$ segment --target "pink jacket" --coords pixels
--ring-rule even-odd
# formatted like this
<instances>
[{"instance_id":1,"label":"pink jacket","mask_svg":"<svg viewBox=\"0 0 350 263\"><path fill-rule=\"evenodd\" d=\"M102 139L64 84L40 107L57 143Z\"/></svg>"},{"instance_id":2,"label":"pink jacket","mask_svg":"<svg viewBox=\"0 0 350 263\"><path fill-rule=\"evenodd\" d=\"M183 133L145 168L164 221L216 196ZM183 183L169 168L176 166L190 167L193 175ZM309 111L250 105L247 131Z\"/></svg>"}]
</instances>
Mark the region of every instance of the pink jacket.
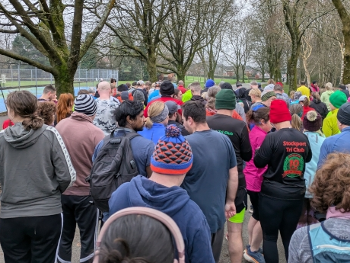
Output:
<instances>
[{"instance_id":1,"label":"pink jacket","mask_svg":"<svg viewBox=\"0 0 350 263\"><path fill-rule=\"evenodd\" d=\"M92 156L96 146L104 137L103 131L92 124L92 118L82 113L75 112L68 118L62 120L57 124L56 128L60 134L65 144L71 158L74 167L76 171L76 180L73 185L66 190L63 194L65 195L88 196L90 193L90 185L85 180L90 174L92 166Z\"/></svg>"},{"instance_id":2,"label":"pink jacket","mask_svg":"<svg viewBox=\"0 0 350 263\"><path fill-rule=\"evenodd\" d=\"M263 175L267 169L267 166L263 168L258 168L254 165L254 161L253 161L255 153L255 152L262 144L267 134L267 133L257 126L254 126L254 127L249 134L249 137L252 149L252 159L248 162L247 162L243 172L244 172L245 177L246 181L246 189L250 191L256 192L260 192L261 190L261 186L263 179Z\"/></svg>"}]
</instances>

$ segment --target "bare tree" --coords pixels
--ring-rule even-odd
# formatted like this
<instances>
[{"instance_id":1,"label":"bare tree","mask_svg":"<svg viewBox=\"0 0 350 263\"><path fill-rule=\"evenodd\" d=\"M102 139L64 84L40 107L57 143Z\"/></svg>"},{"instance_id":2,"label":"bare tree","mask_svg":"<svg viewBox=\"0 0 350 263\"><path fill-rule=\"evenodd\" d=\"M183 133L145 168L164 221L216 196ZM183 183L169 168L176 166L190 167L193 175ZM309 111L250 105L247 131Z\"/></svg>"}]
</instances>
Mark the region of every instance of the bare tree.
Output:
<instances>
[{"instance_id":1,"label":"bare tree","mask_svg":"<svg viewBox=\"0 0 350 263\"><path fill-rule=\"evenodd\" d=\"M161 0L157 1L149 0L135 0L131 1L125 0L121 0L116 4L116 8L112 12L111 17L106 24L108 27L111 36L117 37L120 41L121 45L115 47L118 51L119 54L132 57L139 57L146 61L148 73L151 81L157 81L157 51L161 42L161 35L165 22L175 5L175 0Z\"/></svg>"},{"instance_id":2,"label":"bare tree","mask_svg":"<svg viewBox=\"0 0 350 263\"><path fill-rule=\"evenodd\" d=\"M346 83L350 83L350 15L348 10L344 4L341 0L332 0L332 2L338 13L341 20L343 26L342 30L344 38L343 62L343 67L342 82L348 84Z\"/></svg>"},{"instance_id":3,"label":"bare tree","mask_svg":"<svg viewBox=\"0 0 350 263\"><path fill-rule=\"evenodd\" d=\"M171 72L176 73L179 79L184 79L187 71L192 63L195 55L204 48L208 48L210 56L209 61L211 67L209 71L213 73L213 67L215 72L216 62L214 57L214 45L217 47L221 44L216 41L220 39L220 33L224 27L223 25L227 22L227 15L233 7L234 1L230 0L182 0L177 2L175 6L170 12L170 17L163 23L164 34L165 38L161 38L162 48L159 49L159 55L167 62L164 64L159 64L158 66Z\"/></svg>"},{"instance_id":4,"label":"bare tree","mask_svg":"<svg viewBox=\"0 0 350 263\"><path fill-rule=\"evenodd\" d=\"M74 76L79 62L101 31L114 5L115 0L110 0L105 3L98 1L91 1L77 0L73 2L67 1L48 1L40 0L35 2L27 0L22 1L14 0L9 0L0 2L0 33L7 34L19 34L29 40L33 46L45 56L49 61L49 65L45 65L27 57L6 49L0 48L0 54L22 61L52 74L55 80L55 84L59 93L68 92L73 93L73 88ZM98 10L101 14L101 19L97 20L91 16L86 16L86 9ZM90 33L83 42L84 30Z\"/></svg>"}]
</instances>

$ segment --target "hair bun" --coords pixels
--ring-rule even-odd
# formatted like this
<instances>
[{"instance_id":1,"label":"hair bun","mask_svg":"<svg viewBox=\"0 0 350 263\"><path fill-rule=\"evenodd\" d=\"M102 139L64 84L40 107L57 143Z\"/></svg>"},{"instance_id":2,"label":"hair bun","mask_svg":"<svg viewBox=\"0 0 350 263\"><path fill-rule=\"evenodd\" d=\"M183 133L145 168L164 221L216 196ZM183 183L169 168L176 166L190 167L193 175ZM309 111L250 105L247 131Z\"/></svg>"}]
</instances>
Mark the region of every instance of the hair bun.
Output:
<instances>
[{"instance_id":1,"label":"hair bun","mask_svg":"<svg viewBox=\"0 0 350 263\"><path fill-rule=\"evenodd\" d=\"M165 133L166 137L179 137L181 133L180 129L176 126L174 125L170 125L166 127Z\"/></svg>"},{"instance_id":2,"label":"hair bun","mask_svg":"<svg viewBox=\"0 0 350 263\"><path fill-rule=\"evenodd\" d=\"M306 116L307 120L312 122L316 120L317 118L317 112L313 110L306 113L308 114Z\"/></svg>"}]
</instances>

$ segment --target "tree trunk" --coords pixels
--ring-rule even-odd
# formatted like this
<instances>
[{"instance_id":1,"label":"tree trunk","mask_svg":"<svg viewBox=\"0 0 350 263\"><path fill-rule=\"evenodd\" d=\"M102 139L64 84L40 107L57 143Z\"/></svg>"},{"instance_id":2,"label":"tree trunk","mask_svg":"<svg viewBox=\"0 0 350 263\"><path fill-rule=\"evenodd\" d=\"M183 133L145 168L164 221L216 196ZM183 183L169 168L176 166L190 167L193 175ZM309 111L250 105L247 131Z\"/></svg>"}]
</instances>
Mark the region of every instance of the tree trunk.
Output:
<instances>
[{"instance_id":1,"label":"tree trunk","mask_svg":"<svg viewBox=\"0 0 350 263\"><path fill-rule=\"evenodd\" d=\"M292 41L292 51L288 60L288 64L289 78L290 76L289 83L289 91L298 89L297 88L297 66L298 60L300 53L300 44L296 41Z\"/></svg>"},{"instance_id":2,"label":"tree trunk","mask_svg":"<svg viewBox=\"0 0 350 263\"><path fill-rule=\"evenodd\" d=\"M306 58L302 58L302 60L304 68L307 81L307 82L310 86L311 82L311 78L310 73L307 67L307 60Z\"/></svg>"},{"instance_id":3,"label":"tree trunk","mask_svg":"<svg viewBox=\"0 0 350 263\"><path fill-rule=\"evenodd\" d=\"M243 76L242 82L244 83L245 81L245 68L246 68L243 64L242 66L242 70L243 74L242 72Z\"/></svg>"},{"instance_id":4,"label":"tree trunk","mask_svg":"<svg viewBox=\"0 0 350 263\"><path fill-rule=\"evenodd\" d=\"M344 84L349 84L350 82L350 25L346 27L348 28L347 29L343 29L344 40L345 44L344 57L344 66L343 77L341 81Z\"/></svg>"},{"instance_id":5,"label":"tree trunk","mask_svg":"<svg viewBox=\"0 0 350 263\"><path fill-rule=\"evenodd\" d=\"M57 91L57 95L59 95L63 93L70 93L74 95L74 77L76 70L70 69L68 68L66 64L62 64L61 66L57 66L55 67L57 70L57 74L53 74L55 81L55 87Z\"/></svg>"},{"instance_id":6,"label":"tree trunk","mask_svg":"<svg viewBox=\"0 0 350 263\"><path fill-rule=\"evenodd\" d=\"M240 78L239 75L239 66L235 66L236 82L237 81L238 83Z\"/></svg>"},{"instance_id":7,"label":"tree trunk","mask_svg":"<svg viewBox=\"0 0 350 263\"><path fill-rule=\"evenodd\" d=\"M150 52L149 55L147 62L147 69L150 79L151 82L156 82L157 80L157 71L156 60L156 56L155 52Z\"/></svg>"},{"instance_id":8,"label":"tree trunk","mask_svg":"<svg viewBox=\"0 0 350 263\"><path fill-rule=\"evenodd\" d=\"M344 45L345 43L344 52L344 66L343 79L339 81L345 84L346 84L350 83L350 16L341 0L332 0L333 3L337 11L342 22L343 28L342 30L344 38Z\"/></svg>"},{"instance_id":9,"label":"tree trunk","mask_svg":"<svg viewBox=\"0 0 350 263\"><path fill-rule=\"evenodd\" d=\"M261 69L262 79L262 80L260 81L265 82L265 66L264 63Z\"/></svg>"},{"instance_id":10,"label":"tree trunk","mask_svg":"<svg viewBox=\"0 0 350 263\"><path fill-rule=\"evenodd\" d=\"M187 70L186 70L182 67L178 67L177 70L177 78L178 80L182 80L185 81L185 77L187 72Z\"/></svg>"}]
</instances>

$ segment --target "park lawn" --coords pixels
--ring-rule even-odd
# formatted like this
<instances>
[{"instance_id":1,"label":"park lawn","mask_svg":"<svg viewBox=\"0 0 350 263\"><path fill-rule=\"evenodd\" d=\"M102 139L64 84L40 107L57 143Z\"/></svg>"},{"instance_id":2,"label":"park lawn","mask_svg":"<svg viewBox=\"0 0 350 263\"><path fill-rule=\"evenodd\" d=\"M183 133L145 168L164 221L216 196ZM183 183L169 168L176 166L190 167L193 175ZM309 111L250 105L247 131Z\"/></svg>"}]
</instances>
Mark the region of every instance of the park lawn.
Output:
<instances>
[{"instance_id":1,"label":"park lawn","mask_svg":"<svg viewBox=\"0 0 350 263\"><path fill-rule=\"evenodd\" d=\"M198 82L204 87L206 80L206 78L195 76L186 76L185 81L185 85L187 86L193 82ZM228 78L215 78L214 81L217 85L222 81L230 83L231 85L235 85L237 81L236 79ZM245 83L248 83L252 80L246 79L245 78ZM242 82L241 80L240 82Z\"/></svg>"}]
</instances>

